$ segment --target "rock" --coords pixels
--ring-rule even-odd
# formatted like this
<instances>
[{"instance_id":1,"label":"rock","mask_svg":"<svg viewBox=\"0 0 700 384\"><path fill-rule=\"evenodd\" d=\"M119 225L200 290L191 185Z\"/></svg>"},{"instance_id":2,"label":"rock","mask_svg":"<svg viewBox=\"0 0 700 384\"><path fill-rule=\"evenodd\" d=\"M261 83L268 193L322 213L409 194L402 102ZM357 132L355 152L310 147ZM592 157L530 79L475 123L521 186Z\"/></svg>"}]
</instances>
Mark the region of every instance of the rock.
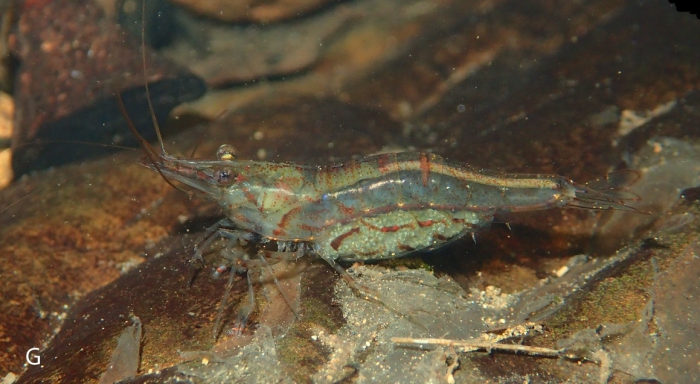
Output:
<instances>
[{"instance_id":1,"label":"rock","mask_svg":"<svg viewBox=\"0 0 700 384\"><path fill-rule=\"evenodd\" d=\"M215 19L227 22L242 22L271 23L286 19L303 17L310 12L337 2L337 0L282 0L270 1L242 0L231 1L223 0L207 0L203 1L189 0L171 0L172 2L187 8L196 13Z\"/></svg>"}]
</instances>

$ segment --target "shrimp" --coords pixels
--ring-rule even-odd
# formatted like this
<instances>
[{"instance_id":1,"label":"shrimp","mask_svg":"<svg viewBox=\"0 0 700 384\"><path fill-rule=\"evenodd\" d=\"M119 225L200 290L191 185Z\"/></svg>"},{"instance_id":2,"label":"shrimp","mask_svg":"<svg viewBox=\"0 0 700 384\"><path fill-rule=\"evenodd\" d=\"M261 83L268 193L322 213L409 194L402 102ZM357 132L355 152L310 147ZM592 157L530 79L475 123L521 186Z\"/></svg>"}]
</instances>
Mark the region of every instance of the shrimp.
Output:
<instances>
[{"instance_id":1,"label":"shrimp","mask_svg":"<svg viewBox=\"0 0 700 384\"><path fill-rule=\"evenodd\" d=\"M221 228L233 228L279 242L305 243L315 253L329 263L334 260L356 261L377 260L399 257L409 252L434 248L491 224L496 214L568 207L602 210L608 209L635 210L624 202L632 198L622 194L600 192L575 183L561 176L502 174L447 160L435 154L403 152L377 155L343 164L321 166L237 160L230 155L230 146L224 145L219 150L219 160L211 161L178 159L160 155L158 162L145 165L161 172L170 179L179 181L197 190L220 205L227 218L219 224Z\"/></svg>"},{"instance_id":2,"label":"shrimp","mask_svg":"<svg viewBox=\"0 0 700 384\"><path fill-rule=\"evenodd\" d=\"M160 155L143 140L149 159L143 165L160 173L168 180L175 180L192 188L221 207L226 217L206 232L203 243L194 254L201 261L203 250L218 238L230 239L225 253L237 271L243 272L253 266L269 266L267 261L296 257L309 253L317 255L340 273L354 291L371 300L387 305L371 290L356 283L337 261L370 261L395 258L411 252L432 249L488 226L497 214L559 208L637 211L626 203L637 198L633 194L613 189L602 191L578 184L562 176L499 173L448 160L435 154L412 152L389 153L370 156L358 161L323 166L244 160L236 159L232 145L222 145L217 152L218 160L197 160L174 158L163 151ZM254 241L260 243L277 242L279 252L259 251L258 260L250 260L235 247L238 240ZM244 325L253 305L251 288L251 302L237 321ZM215 325L217 329L226 298L225 293Z\"/></svg>"}]
</instances>

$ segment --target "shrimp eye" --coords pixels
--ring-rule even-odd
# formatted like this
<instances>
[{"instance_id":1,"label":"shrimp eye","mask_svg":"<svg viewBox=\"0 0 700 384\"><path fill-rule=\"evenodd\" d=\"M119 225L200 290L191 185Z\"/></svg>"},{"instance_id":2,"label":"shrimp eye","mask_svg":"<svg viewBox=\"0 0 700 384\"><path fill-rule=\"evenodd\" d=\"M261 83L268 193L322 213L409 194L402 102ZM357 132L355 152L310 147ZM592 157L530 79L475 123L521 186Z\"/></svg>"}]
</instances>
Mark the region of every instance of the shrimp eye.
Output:
<instances>
[{"instance_id":1,"label":"shrimp eye","mask_svg":"<svg viewBox=\"0 0 700 384\"><path fill-rule=\"evenodd\" d=\"M223 169L219 169L214 172L213 176L217 183L222 186L227 186L231 184L235 181L236 175L229 169L225 168Z\"/></svg>"}]
</instances>

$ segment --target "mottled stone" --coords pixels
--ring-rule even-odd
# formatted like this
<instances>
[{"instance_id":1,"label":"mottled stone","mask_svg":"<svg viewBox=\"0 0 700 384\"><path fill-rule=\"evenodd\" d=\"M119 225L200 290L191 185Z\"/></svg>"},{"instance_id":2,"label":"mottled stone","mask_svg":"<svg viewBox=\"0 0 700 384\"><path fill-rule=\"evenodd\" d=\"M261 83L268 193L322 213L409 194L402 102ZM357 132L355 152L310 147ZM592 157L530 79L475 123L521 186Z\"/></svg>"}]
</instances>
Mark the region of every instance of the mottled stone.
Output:
<instances>
[{"instance_id":1,"label":"mottled stone","mask_svg":"<svg viewBox=\"0 0 700 384\"><path fill-rule=\"evenodd\" d=\"M242 25L218 24L180 12L174 19L181 31L168 46L161 51L166 56L179 63L187 66L195 73L203 78L210 87L220 88L287 76L295 76L309 70L321 60L330 41L358 18L360 14L344 8L340 8L334 12L329 12L323 17L313 17L272 25Z\"/></svg>"}]
</instances>

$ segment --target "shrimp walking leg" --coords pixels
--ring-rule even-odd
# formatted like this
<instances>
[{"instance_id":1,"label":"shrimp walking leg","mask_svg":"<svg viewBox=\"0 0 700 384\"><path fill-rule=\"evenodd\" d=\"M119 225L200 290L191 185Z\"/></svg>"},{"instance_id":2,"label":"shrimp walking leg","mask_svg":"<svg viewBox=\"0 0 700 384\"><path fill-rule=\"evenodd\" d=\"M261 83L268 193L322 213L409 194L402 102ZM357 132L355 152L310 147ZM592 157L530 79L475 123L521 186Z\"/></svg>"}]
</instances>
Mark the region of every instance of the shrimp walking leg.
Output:
<instances>
[{"instance_id":1,"label":"shrimp walking leg","mask_svg":"<svg viewBox=\"0 0 700 384\"><path fill-rule=\"evenodd\" d=\"M229 261L231 268L227 286L219 305L215 322L213 333L214 341L218 336L221 322L230 292L232 288L235 274L238 273L245 273L247 278L248 286L248 304L243 305L239 312L238 318L244 317L246 322L254 307L254 294L250 274L247 269L241 267L243 260L247 258L245 251L239 246L237 238L229 238L227 246L220 251L223 258ZM203 250L210 245L213 240L219 238L219 229L215 229L217 230L204 241L205 247L199 250ZM236 327L238 335L242 332L242 328ZM221 268L218 268L216 273L217 275Z\"/></svg>"},{"instance_id":2,"label":"shrimp walking leg","mask_svg":"<svg viewBox=\"0 0 700 384\"><path fill-rule=\"evenodd\" d=\"M234 277L235 273L232 271L229 276L229 278L226 289L222 298L220 302L218 310L213 331L213 338L215 341L218 337L221 319L222 319L227 300L233 285ZM249 287L249 295L252 296L252 285L249 274L247 274L248 281Z\"/></svg>"},{"instance_id":3,"label":"shrimp walking leg","mask_svg":"<svg viewBox=\"0 0 700 384\"><path fill-rule=\"evenodd\" d=\"M225 218L218 221L204 231L195 247L195 253L192 259L196 262L203 263L203 252L215 241L220 238L248 240L249 241L254 240L254 234L244 231L228 229L233 225L227 218Z\"/></svg>"},{"instance_id":4,"label":"shrimp walking leg","mask_svg":"<svg viewBox=\"0 0 700 384\"><path fill-rule=\"evenodd\" d=\"M221 323L233 283L234 275L238 273L245 273L248 285L248 300L240 308L233 327L235 336L240 336L244 329L250 316L255 309L255 296L250 269L255 268L259 269L267 268L275 284L284 300L298 319L299 315L282 288L271 266L281 261L298 258L298 252L277 252L261 250L257 251L257 260L251 260L246 252L240 245L240 240L253 240L254 236L247 232L218 227L210 233L200 249L201 252L208 247L214 239L222 237L228 239L226 247L220 251L222 256L227 261L230 267L230 275L226 290L220 302L216 317L213 335L216 341L219 334ZM216 225L221 225L222 220Z\"/></svg>"},{"instance_id":5,"label":"shrimp walking leg","mask_svg":"<svg viewBox=\"0 0 700 384\"><path fill-rule=\"evenodd\" d=\"M318 255L338 272L355 294L366 300L378 303L396 315L403 317L415 324L423 328L427 328L425 326L412 316L390 305L384 300L383 300L378 292L370 288L356 282L354 278L341 266L332 258Z\"/></svg>"},{"instance_id":6,"label":"shrimp walking leg","mask_svg":"<svg viewBox=\"0 0 700 384\"><path fill-rule=\"evenodd\" d=\"M251 273L247 272L246 275L248 287L248 302L243 305L239 310L237 315L236 320L233 325L233 336L240 336L244 330L248 320L255 308L255 300L254 291L251 279ZM216 334L215 337L216 340Z\"/></svg>"},{"instance_id":7,"label":"shrimp walking leg","mask_svg":"<svg viewBox=\"0 0 700 384\"><path fill-rule=\"evenodd\" d=\"M203 263L203 256L204 250L208 249L212 242L218 239L219 237L214 235L219 231L221 227L228 219L221 219L213 225L206 229L204 233L200 237L195 246L195 252L193 256L193 262Z\"/></svg>"},{"instance_id":8,"label":"shrimp walking leg","mask_svg":"<svg viewBox=\"0 0 700 384\"><path fill-rule=\"evenodd\" d=\"M259 251L258 256L261 262L267 267L268 271L280 293L292 312L293 312L296 318L299 318L299 313L295 308L285 292L282 288L270 264L267 260L268 258L272 258L273 254L278 254L282 257L287 258L291 255L291 256L296 258L296 255L294 253L284 252L279 252ZM283 259L278 259L279 262Z\"/></svg>"}]
</instances>

